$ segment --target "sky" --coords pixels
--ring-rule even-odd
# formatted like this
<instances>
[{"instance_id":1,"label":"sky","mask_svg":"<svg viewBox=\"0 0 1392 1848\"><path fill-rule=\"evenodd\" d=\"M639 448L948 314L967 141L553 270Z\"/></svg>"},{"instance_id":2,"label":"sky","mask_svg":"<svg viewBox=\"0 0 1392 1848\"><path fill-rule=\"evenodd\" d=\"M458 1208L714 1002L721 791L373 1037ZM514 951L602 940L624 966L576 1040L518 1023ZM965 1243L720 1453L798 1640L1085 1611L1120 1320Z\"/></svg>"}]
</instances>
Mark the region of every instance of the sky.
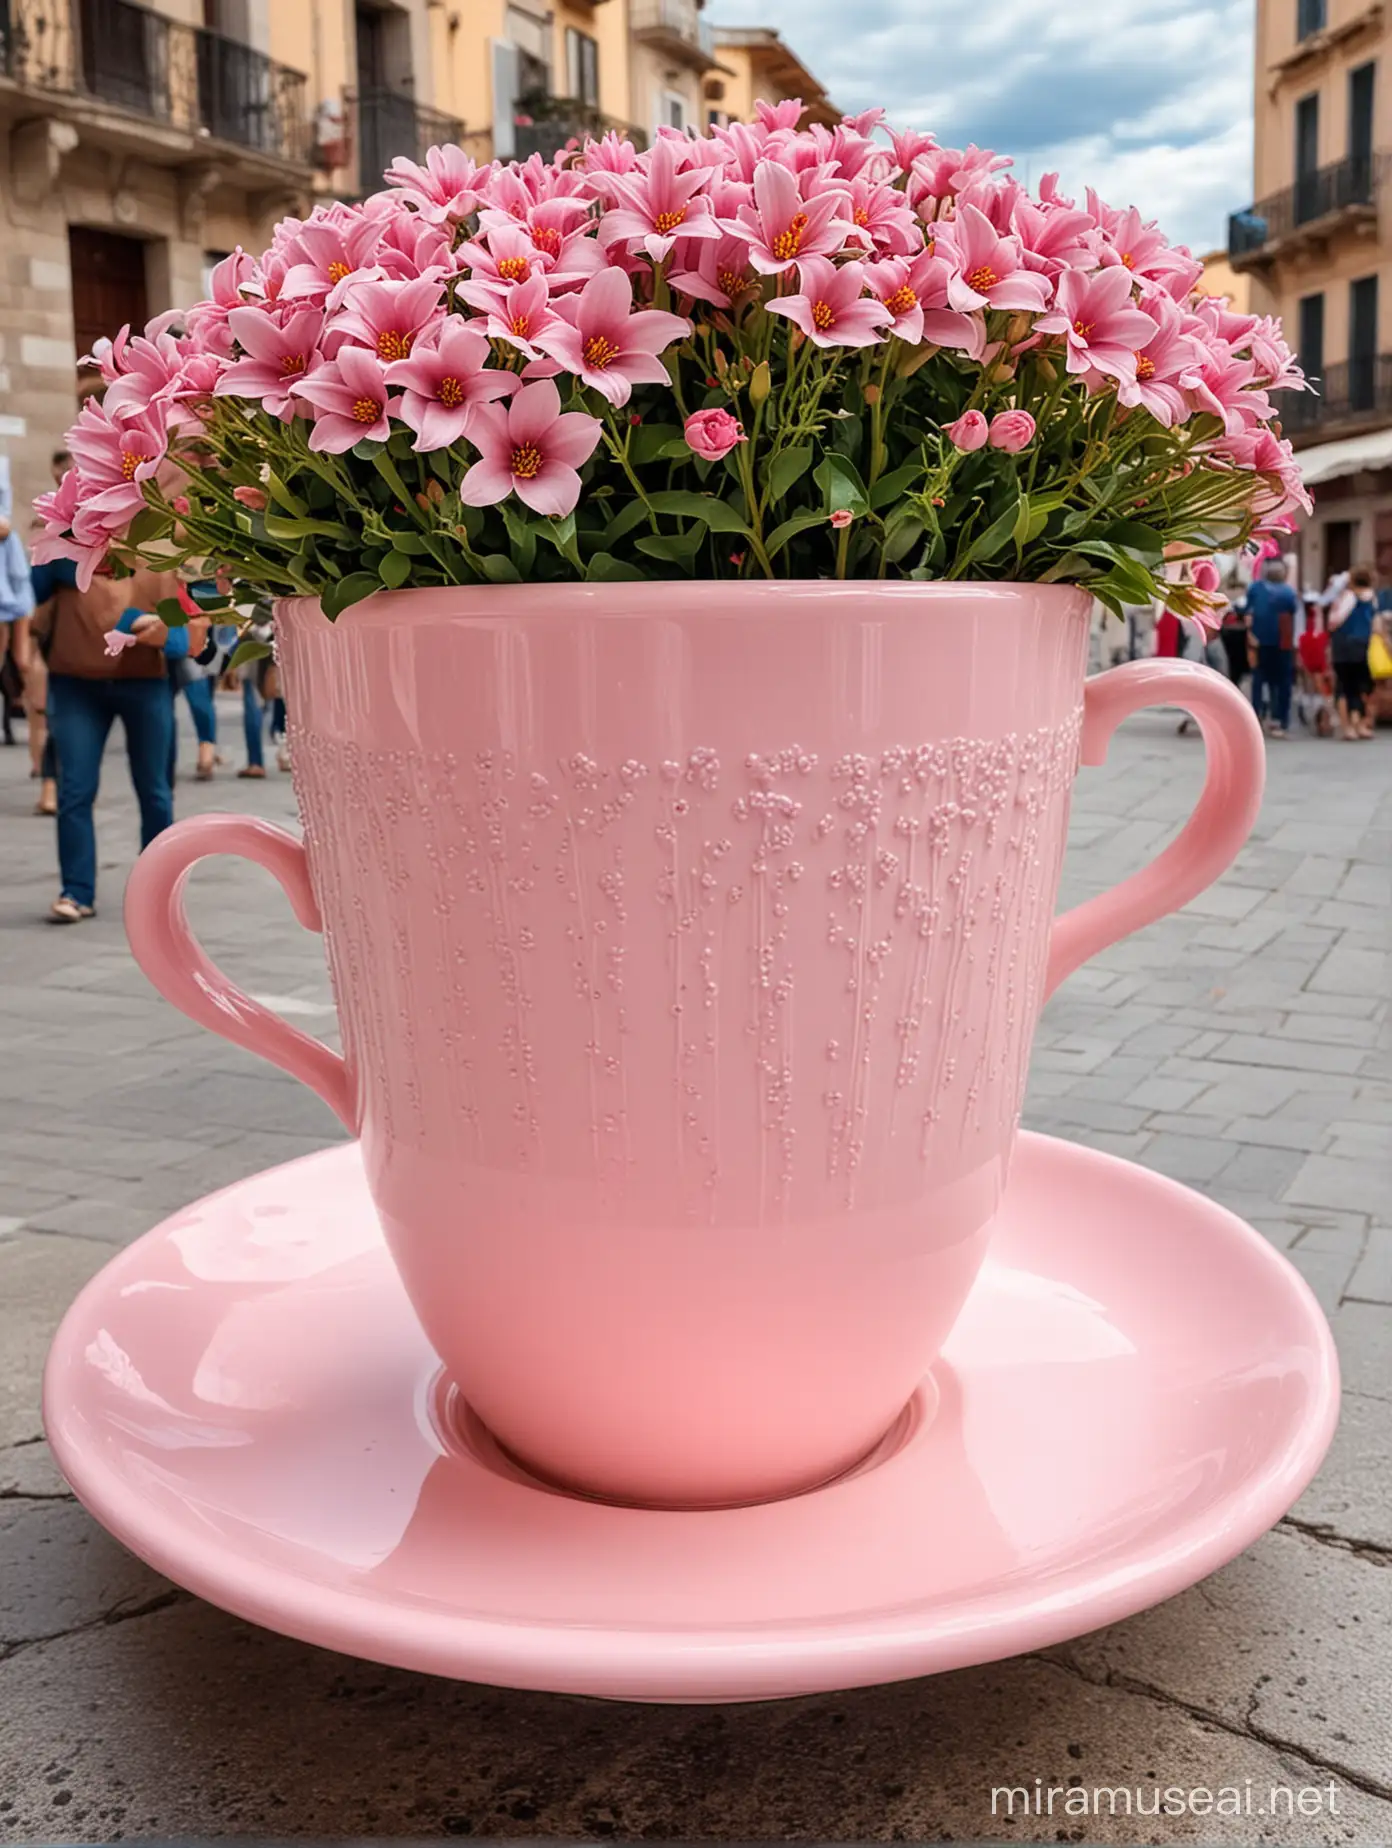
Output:
<instances>
[{"instance_id":1,"label":"sky","mask_svg":"<svg viewBox=\"0 0 1392 1848\"><path fill-rule=\"evenodd\" d=\"M893 125L932 130L943 145L979 144L1015 156L1014 175L1034 185L1047 170L1059 169L1066 193L1080 195L1090 183L1115 207L1137 206L1171 238L1202 255L1225 242L1227 214L1251 202L1252 0L707 0L713 23L775 27L846 113L883 104Z\"/></svg>"}]
</instances>

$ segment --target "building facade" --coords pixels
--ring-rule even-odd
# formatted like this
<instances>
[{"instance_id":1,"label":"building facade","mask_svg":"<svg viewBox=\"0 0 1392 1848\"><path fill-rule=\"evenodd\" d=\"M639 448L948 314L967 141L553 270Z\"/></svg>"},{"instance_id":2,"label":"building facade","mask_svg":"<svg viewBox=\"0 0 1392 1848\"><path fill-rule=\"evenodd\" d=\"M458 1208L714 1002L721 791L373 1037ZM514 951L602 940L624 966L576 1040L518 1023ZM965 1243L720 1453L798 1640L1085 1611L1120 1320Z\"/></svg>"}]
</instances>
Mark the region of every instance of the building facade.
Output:
<instances>
[{"instance_id":1,"label":"building facade","mask_svg":"<svg viewBox=\"0 0 1392 1848\"><path fill-rule=\"evenodd\" d=\"M1392 21L1382 0L1257 0L1254 203L1230 218L1228 256L1233 269L1250 280L1252 309L1278 314L1319 396L1286 397L1283 408L1284 429L1298 448L1317 507L1299 535L1301 580L1312 587L1359 561L1372 564L1392 583L1392 215L1389 211L1392 137L1392 71L1386 58Z\"/></svg>"},{"instance_id":2,"label":"building facade","mask_svg":"<svg viewBox=\"0 0 1392 1848\"><path fill-rule=\"evenodd\" d=\"M707 78L704 90L706 101L705 127L753 118L758 101L774 104L796 97L807 107L804 120L832 126L841 119L822 85L775 30L764 28L739 28L717 27L713 42L720 67Z\"/></svg>"},{"instance_id":3,"label":"building facade","mask_svg":"<svg viewBox=\"0 0 1392 1848\"><path fill-rule=\"evenodd\" d=\"M73 418L82 383L77 362L98 338L204 296L210 267L234 248L261 249L281 216L306 212L316 200L374 191L391 159L455 141L479 160L554 154L573 138L616 129L645 146L659 127L705 128L711 82L735 83L738 115L795 73L808 101L825 110L825 93L769 32L732 35L762 42L731 51L738 69L722 69L702 0L0 0L0 448L17 506L48 485L50 457Z\"/></svg>"}]
</instances>

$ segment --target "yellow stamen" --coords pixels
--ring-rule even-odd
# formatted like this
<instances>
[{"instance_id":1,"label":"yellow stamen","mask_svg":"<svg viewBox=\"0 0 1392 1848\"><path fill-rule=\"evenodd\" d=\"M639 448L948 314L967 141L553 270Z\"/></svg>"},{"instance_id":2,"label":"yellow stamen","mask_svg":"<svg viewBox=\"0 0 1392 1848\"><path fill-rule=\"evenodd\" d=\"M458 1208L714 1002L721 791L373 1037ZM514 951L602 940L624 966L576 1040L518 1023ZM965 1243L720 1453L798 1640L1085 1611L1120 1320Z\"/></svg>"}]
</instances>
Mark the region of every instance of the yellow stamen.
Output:
<instances>
[{"instance_id":1,"label":"yellow stamen","mask_svg":"<svg viewBox=\"0 0 1392 1848\"><path fill-rule=\"evenodd\" d=\"M918 304L918 298L915 291L906 283L884 301L884 306L897 318L911 312Z\"/></svg>"},{"instance_id":2,"label":"yellow stamen","mask_svg":"<svg viewBox=\"0 0 1392 1848\"><path fill-rule=\"evenodd\" d=\"M562 247L561 233L553 227L542 226L532 228L531 235L534 246L553 258L558 257Z\"/></svg>"},{"instance_id":3,"label":"yellow stamen","mask_svg":"<svg viewBox=\"0 0 1392 1848\"><path fill-rule=\"evenodd\" d=\"M605 336L593 335L585 341L583 349L583 359L586 366L596 370L605 370L619 355L619 346Z\"/></svg>"},{"instance_id":4,"label":"yellow stamen","mask_svg":"<svg viewBox=\"0 0 1392 1848\"><path fill-rule=\"evenodd\" d=\"M511 459L511 471L514 477L526 480L534 478L539 472L542 465L542 455L535 445L529 443L513 448Z\"/></svg>"},{"instance_id":5,"label":"yellow stamen","mask_svg":"<svg viewBox=\"0 0 1392 1848\"><path fill-rule=\"evenodd\" d=\"M124 481L131 482L134 478L139 467L150 459L148 456L132 452L128 452L123 455L122 462L122 477Z\"/></svg>"},{"instance_id":6,"label":"yellow stamen","mask_svg":"<svg viewBox=\"0 0 1392 1848\"><path fill-rule=\"evenodd\" d=\"M657 214L654 220L654 228L657 233L664 235L668 234L685 222L688 209L684 206L675 212L664 212Z\"/></svg>"},{"instance_id":7,"label":"yellow stamen","mask_svg":"<svg viewBox=\"0 0 1392 1848\"><path fill-rule=\"evenodd\" d=\"M967 286L977 293L985 295L1000 280L996 272L988 265L980 265L966 276Z\"/></svg>"},{"instance_id":8,"label":"yellow stamen","mask_svg":"<svg viewBox=\"0 0 1392 1848\"><path fill-rule=\"evenodd\" d=\"M519 282L526 278L530 269L529 260L519 256L502 258L497 265L498 274L503 279L510 282Z\"/></svg>"},{"instance_id":9,"label":"yellow stamen","mask_svg":"<svg viewBox=\"0 0 1392 1848\"><path fill-rule=\"evenodd\" d=\"M1074 332L1084 339L1089 338L1095 324L1091 322L1085 322L1081 319L1076 319L1074 325Z\"/></svg>"},{"instance_id":10,"label":"yellow stamen","mask_svg":"<svg viewBox=\"0 0 1392 1848\"><path fill-rule=\"evenodd\" d=\"M350 265L340 260L335 260L329 264L327 273L330 284L334 286L351 273Z\"/></svg>"},{"instance_id":11,"label":"yellow stamen","mask_svg":"<svg viewBox=\"0 0 1392 1848\"><path fill-rule=\"evenodd\" d=\"M798 255L800 251L804 232L809 221L807 214L798 213L791 220L787 229L774 238L771 245L773 256L780 262L790 261Z\"/></svg>"},{"instance_id":12,"label":"yellow stamen","mask_svg":"<svg viewBox=\"0 0 1392 1848\"><path fill-rule=\"evenodd\" d=\"M1121 254L1121 264L1129 270L1134 268L1134 256L1129 251Z\"/></svg>"},{"instance_id":13,"label":"yellow stamen","mask_svg":"<svg viewBox=\"0 0 1392 1848\"><path fill-rule=\"evenodd\" d=\"M282 377L287 378L297 376L303 373L306 367L306 355L294 353L283 354L280 360L280 372Z\"/></svg>"},{"instance_id":14,"label":"yellow stamen","mask_svg":"<svg viewBox=\"0 0 1392 1848\"><path fill-rule=\"evenodd\" d=\"M461 380L454 376L448 376L440 380L437 390L437 396L440 403L448 408L456 408L464 401L464 390Z\"/></svg>"},{"instance_id":15,"label":"yellow stamen","mask_svg":"<svg viewBox=\"0 0 1392 1848\"><path fill-rule=\"evenodd\" d=\"M812 305L811 313L813 322L818 331L825 332L833 325L836 317L833 308L824 301L818 301Z\"/></svg>"},{"instance_id":16,"label":"yellow stamen","mask_svg":"<svg viewBox=\"0 0 1392 1848\"><path fill-rule=\"evenodd\" d=\"M352 408L352 415L355 420L364 424L371 424L377 422L381 409L379 402L371 398L361 397L354 401Z\"/></svg>"},{"instance_id":17,"label":"yellow stamen","mask_svg":"<svg viewBox=\"0 0 1392 1848\"><path fill-rule=\"evenodd\" d=\"M378 333L376 344L376 353L385 363L409 358L413 340L413 333L392 330L384 330Z\"/></svg>"},{"instance_id":18,"label":"yellow stamen","mask_svg":"<svg viewBox=\"0 0 1392 1848\"><path fill-rule=\"evenodd\" d=\"M1136 362L1136 377L1138 381L1145 382L1154 376L1156 369L1154 361L1146 355L1138 355Z\"/></svg>"},{"instance_id":19,"label":"yellow stamen","mask_svg":"<svg viewBox=\"0 0 1392 1848\"><path fill-rule=\"evenodd\" d=\"M524 340L530 337L531 316L525 315L519 315L514 317L511 323L511 332L515 338Z\"/></svg>"},{"instance_id":20,"label":"yellow stamen","mask_svg":"<svg viewBox=\"0 0 1392 1848\"><path fill-rule=\"evenodd\" d=\"M728 297L732 298L742 290L745 280L743 275L732 270L723 270L718 273L717 282L720 291Z\"/></svg>"}]
</instances>

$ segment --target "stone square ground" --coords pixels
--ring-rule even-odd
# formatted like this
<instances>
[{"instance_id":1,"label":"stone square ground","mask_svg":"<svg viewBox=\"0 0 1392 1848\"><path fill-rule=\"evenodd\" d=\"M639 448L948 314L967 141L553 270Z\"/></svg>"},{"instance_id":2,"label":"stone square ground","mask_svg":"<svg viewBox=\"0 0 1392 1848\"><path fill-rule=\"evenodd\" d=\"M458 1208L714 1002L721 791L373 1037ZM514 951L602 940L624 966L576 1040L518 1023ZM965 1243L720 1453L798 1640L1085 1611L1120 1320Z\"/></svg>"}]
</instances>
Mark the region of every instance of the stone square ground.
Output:
<instances>
[{"instance_id":1,"label":"stone square ground","mask_svg":"<svg viewBox=\"0 0 1392 1848\"><path fill-rule=\"evenodd\" d=\"M1384 1023L1392 909L1392 736L1363 748L1305 740L1270 745L1270 786L1257 831L1233 872L1183 913L1110 950L1074 977L1048 1007L1035 1044L1027 1123L1125 1156L1192 1184L1246 1216L1300 1268L1332 1319L1345 1373L1344 1415L1329 1461L1290 1517L1224 1571L1152 1612L1040 1655L900 1686L742 1708L630 1707L453 1684L345 1659L252 1628L167 1585L105 1536L66 1492L41 1438L38 1392L44 1350L67 1303L116 1248L198 1194L331 1141L342 1132L308 1091L189 1024L150 991L125 950L118 903L136 832L124 765L113 751L100 807L101 916L66 931L39 922L56 889L51 825L33 818L23 750L0 751L0 1838L74 1842L175 1835L808 1839L1036 1839L1377 1844L1392 1839L1392 1080ZM1127 723L1104 770L1082 773L1064 892L1073 902L1138 867L1177 826L1197 793L1203 750L1161 713ZM319 1032L333 1024L318 942L300 931L268 877L226 861L201 874L189 906L209 952L252 990ZM1273 1821L1203 1817L1026 1824L991 1818L991 1786L1053 1784L1336 1787L1337 1814ZM289 779L233 783L230 762L213 787L180 782L178 811L231 807L292 821ZM239 760L238 710L223 703L228 756Z\"/></svg>"}]
</instances>

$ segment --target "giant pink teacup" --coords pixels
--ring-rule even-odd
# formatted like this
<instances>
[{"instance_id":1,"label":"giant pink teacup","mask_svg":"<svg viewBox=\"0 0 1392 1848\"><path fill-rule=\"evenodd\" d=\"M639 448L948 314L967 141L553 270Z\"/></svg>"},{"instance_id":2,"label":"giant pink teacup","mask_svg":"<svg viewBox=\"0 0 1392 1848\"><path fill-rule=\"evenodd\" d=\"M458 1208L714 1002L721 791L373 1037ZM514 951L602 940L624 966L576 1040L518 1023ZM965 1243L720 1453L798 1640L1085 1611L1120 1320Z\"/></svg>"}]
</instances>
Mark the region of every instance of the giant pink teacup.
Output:
<instances>
[{"instance_id":1,"label":"giant pink teacup","mask_svg":"<svg viewBox=\"0 0 1392 1848\"><path fill-rule=\"evenodd\" d=\"M281 603L278 629L305 843L256 820L217 815L180 822L146 850L130 881L126 918L134 953L157 988L192 1017L309 1082L361 1139L368 1182L407 1291L452 1381L500 1442L537 1474L596 1494L657 1504L724 1504L795 1492L848 1469L877 1444L931 1366L978 1273L1007 1176L1036 1019L1046 994L1091 953L1193 898L1228 866L1253 825L1263 779L1263 744L1251 709L1224 679L1197 664L1141 661L1085 681L1090 599L1070 588L998 585L639 583L407 592L376 597L329 623L312 600ZM1162 702L1191 710L1208 743L1207 783L1184 832L1143 873L1053 921L1073 780L1128 712ZM343 1036L342 1058L253 1003L210 964L190 935L180 892L190 866L218 851L257 859L281 880L302 924L323 930Z\"/></svg>"}]
</instances>

